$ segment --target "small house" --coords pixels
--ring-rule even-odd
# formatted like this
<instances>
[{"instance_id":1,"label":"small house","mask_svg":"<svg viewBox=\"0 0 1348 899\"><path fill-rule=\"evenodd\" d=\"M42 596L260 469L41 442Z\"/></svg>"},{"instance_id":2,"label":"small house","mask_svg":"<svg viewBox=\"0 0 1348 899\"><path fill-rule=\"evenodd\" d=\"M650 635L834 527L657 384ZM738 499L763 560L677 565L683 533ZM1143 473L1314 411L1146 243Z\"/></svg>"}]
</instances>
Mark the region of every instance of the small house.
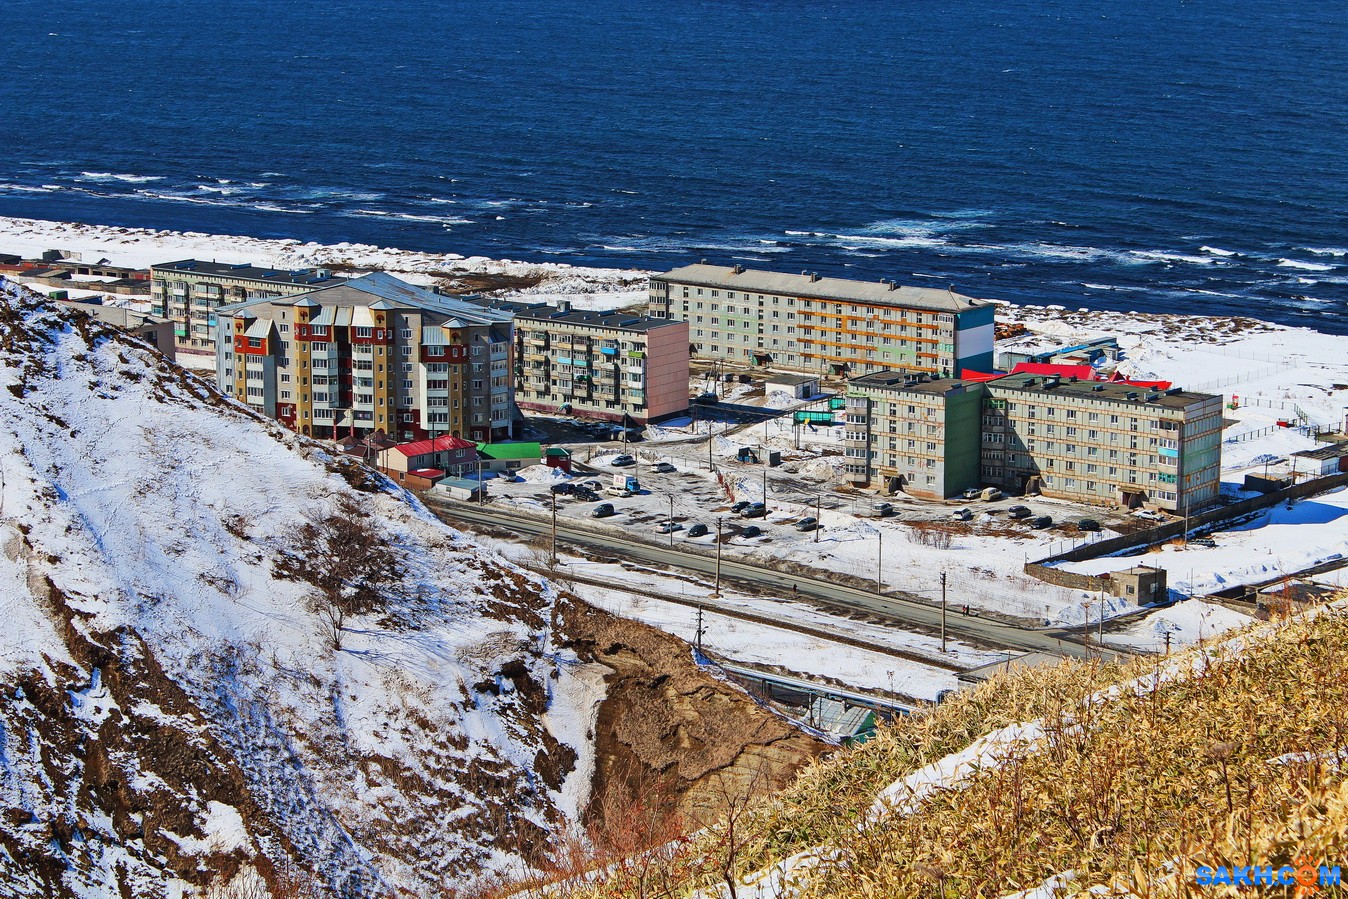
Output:
<instances>
[{"instance_id":1,"label":"small house","mask_svg":"<svg viewBox=\"0 0 1348 899\"><path fill-rule=\"evenodd\" d=\"M378 451L379 468L402 485L418 489L427 489L448 473L461 474L475 468L478 455L475 443L458 437L447 435L431 439L393 445Z\"/></svg>"},{"instance_id":2,"label":"small house","mask_svg":"<svg viewBox=\"0 0 1348 899\"><path fill-rule=\"evenodd\" d=\"M477 451L484 470L496 472L513 472L525 467L541 464L543 459L543 452L540 444L536 442L505 442L490 444L477 444Z\"/></svg>"},{"instance_id":3,"label":"small house","mask_svg":"<svg viewBox=\"0 0 1348 899\"><path fill-rule=\"evenodd\" d=\"M796 399L804 400L820 394L820 382L818 377L803 375L773 374L765 380L765 393L769 395L773 393L786 393Z\"/></svg>"}]
</instances>

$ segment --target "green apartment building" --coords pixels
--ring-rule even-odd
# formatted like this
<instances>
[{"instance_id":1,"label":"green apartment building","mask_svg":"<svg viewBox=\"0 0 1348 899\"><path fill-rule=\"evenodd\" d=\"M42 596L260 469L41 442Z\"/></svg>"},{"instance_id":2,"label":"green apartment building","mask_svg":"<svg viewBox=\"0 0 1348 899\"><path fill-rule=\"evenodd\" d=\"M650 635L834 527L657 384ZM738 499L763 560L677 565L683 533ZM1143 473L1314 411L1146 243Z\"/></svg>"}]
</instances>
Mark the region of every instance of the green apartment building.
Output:
<instances>
[{"instance_id":1,"label":"green apartment building","mask_svg":"<svg viewBox=\"0 0 1348 899\"><path fill-rule=\"evenodd\" d=\"M942 500L980 483L980 417L983 393L981 384L951 379L931 380L898 372L880 372L850 380L847 397L845 433L848 475L855 485L877 483L885 492L902 492Z\"/></svg>"}]
</instances>

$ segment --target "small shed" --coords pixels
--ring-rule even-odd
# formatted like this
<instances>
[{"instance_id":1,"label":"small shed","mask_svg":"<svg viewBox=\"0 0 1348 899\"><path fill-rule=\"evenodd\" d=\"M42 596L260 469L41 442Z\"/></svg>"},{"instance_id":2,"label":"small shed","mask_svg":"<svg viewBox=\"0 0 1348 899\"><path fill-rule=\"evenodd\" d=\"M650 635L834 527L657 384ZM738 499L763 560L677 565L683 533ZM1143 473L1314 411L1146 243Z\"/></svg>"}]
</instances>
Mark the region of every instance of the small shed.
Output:
<instances>
[{"instance_id":1,"label":"small shed","mask_svg":"<svg viewBox=\"0 0 1348 899\"><path fill-rule=\"evenodd\" d=\"M1348 470L1348 443L1336 443L1309 450L1298 451L1292 454L1297 461L1297 470L1319 475L1330 474Z\"/></svg>"},{"instance_id":2,"label":"small shed","mask_svg":"<svg viewBox=\"0 0 1348 899\"><path fill-rule=\"evenodd\" d=\"M807 399L820 393L820 383L819 378L815 376L783 374L775 374L765 379L765 390L766 394L779 393L786 393L797 399Z\"/></svg>"},{"instance_id":3,"label":"small shed","mask_svg":"<svg viewBox=\"0 0 1348 899\"><path fill-rule=\"evenodd\" d=\"M433 489L446 493L453 499L464 501L477 501L485 491L485 485L475 480L462 478L449 477L439 480Z\"/></svg>"},{"instance_id":4,"label":"small shed","mask_svg":"<svg viewBox=\"0 0 1348 899\"><path fill-rule=\"evenodd\" d=\"M557 468L566 473L570 473L572 469L572 459L570 451L561 447L549 447L544 454L544 464L551 468Z\"/></svg>"},{"instance_id":5,"label":"small shed","mask_svg":"<svg viewBox=\"0 0 1348 899\"><path fill-rule=\"evenodd\" d=\"M1112 572L1109 578L1111 595L1122 597L1138 605L1147 605L1166 600L1168 593L1166 569L1157 567L1138 566L1125 570Z\"/></svg>"}]
</instances>

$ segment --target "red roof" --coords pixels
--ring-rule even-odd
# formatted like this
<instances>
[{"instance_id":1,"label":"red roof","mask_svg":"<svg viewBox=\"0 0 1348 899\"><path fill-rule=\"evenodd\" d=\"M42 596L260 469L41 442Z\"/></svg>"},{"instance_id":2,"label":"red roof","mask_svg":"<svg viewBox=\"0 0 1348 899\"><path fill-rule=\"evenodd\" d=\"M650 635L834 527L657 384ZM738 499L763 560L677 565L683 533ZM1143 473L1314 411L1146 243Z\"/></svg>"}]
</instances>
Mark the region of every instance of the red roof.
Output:
<instances>
[{"instance_id":1,"label":"red roof","mask_svg":"<svg viewBox=\"0 0 1348 899\"><path fill-rule=\"evenodd\" d=\"M1015 365L1012 374L1056 375L1066 378L1076 377L1079 381L1088 381L1096 379L1096 373L1090 365L1077 365L1021 362Z\"/></svg>"},{"instance_id":2,"label":"red roof","mask_svg":"<svg viewBox=\"0 0 1348 899\"><path fill-rule=\"evenodd\" d=\"M431 468L423 468L410 471L409 474L429 479L434 478L442 478L446 475L443 470Z\"/></svg>"},{"instance_id":3,"label":"red roof","mask_svg":"<svg viewBox=\"0 0 1348 899\"><path fill-rule=\"evenodd\" d=\"M419 456L431 453L470 448L476 449L476 443L456 437L447 435L431 439L396 445L392 449L407 457Z\"/></svg>"},{"instance_id":4,"label":"red roof","mask_svg":"<svg viewBox=\"0 0 1348 899\"><path fill-rule=\"evenodd\" d=\"M1110 382L1130 386L1134 386L1146 389L1169 390L1174 382L1161 380L1141 380L1125 378L1115 373Z\"/></svg>"},{"instance_id":5,"label":"red roof","mask_svg":"<svg viewBox=\"0 0 1348 899\"><path fill-rule=\"evenodd\" d=\"M962 369L960 376L961 380L976 382L985 382L1007 377L1006 373L999 372L983 373L968 369Z\"/></svg>"}]
</instances>

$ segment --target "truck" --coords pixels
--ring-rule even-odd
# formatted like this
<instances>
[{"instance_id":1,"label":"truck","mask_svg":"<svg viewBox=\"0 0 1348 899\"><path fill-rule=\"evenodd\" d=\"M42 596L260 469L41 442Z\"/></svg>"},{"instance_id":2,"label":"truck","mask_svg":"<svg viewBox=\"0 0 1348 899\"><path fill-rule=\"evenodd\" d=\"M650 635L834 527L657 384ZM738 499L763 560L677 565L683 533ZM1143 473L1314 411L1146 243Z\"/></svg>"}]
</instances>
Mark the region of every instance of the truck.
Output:
<instances>
[{"instance_id":1,"label":"truck","mask_svg":"<svg viewBox=\"0 0 1348 899\"><path fill-rule=\"evenodd\" d=\"M623 474L614 474L611 485L604 490L607 495L627 496L639 492L641 488L637 477Z\"/></svg>"}]
</instances>

